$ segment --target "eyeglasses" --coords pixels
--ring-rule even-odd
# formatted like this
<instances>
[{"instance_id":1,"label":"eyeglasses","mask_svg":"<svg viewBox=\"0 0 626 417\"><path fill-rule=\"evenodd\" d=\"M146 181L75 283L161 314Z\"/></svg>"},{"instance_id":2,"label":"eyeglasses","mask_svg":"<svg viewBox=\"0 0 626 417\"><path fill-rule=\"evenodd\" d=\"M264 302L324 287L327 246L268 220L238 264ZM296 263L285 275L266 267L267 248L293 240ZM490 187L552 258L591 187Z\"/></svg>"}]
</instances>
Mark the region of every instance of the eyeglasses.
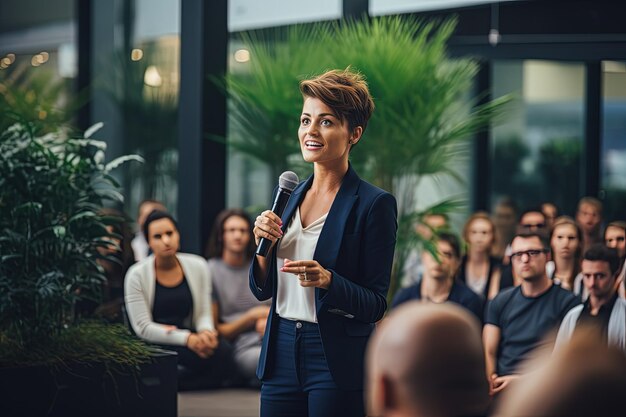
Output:
<instances>
[{"instance_id":1,"label":"eyeglasses","mask_svg":"<svg viewBox=\"0 0 626 417\"><path fill-rule=\"evenodd\" d=\"M539 223L535 224L523 224L520 226L526 229L530 229L535 228L540 229L545 227L545 224L543 223Z\"/></svg>"},{"instance_id":2,"label":"eyeglasses","mask_svg":"<svg viewBox=\"0 0 626 417\"><path fill-rule=\"evenodd\" d=\"M522 260L524 255L527 255L529 259L537 256L540 254L545 253L548 251L545 249L530 249L530 250L514 252L510 256L512 261L520 261Z\"/></svg>"}]
</instances>

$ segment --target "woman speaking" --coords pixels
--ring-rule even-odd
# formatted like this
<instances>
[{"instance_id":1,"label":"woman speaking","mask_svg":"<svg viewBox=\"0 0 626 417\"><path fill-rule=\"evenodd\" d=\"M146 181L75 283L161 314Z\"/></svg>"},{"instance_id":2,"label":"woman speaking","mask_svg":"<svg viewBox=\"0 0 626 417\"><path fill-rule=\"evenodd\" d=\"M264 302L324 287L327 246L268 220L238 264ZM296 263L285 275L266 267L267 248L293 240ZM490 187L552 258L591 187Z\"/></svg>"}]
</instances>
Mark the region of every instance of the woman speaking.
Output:
<instances>
[{"instance_id":1,"label":"woman speaking","mask_svg":"<svg viewBox=\"0 0 626 417\"><path fill-rule=\"evenodd\" d=\"M397 207L392 195L360 179L349 163L349 152L361 139L374 105L366 83L360 75L347 69L343 71L334 70L301 82L300 87L304 100L298 133L299 143L304 160L313 164L313 175L294 190L281 218L267 209L256 218L254 232L257 245L262 238L272 241L272 248L267 258L256 255L250 270L250 288L259 300L273 298L257 373L263 384L261 392L261 417L290 416L364 416L363 363L366 344L376 322L382 318L385 311L397 230Z\"/></svg>"}]
</instances>

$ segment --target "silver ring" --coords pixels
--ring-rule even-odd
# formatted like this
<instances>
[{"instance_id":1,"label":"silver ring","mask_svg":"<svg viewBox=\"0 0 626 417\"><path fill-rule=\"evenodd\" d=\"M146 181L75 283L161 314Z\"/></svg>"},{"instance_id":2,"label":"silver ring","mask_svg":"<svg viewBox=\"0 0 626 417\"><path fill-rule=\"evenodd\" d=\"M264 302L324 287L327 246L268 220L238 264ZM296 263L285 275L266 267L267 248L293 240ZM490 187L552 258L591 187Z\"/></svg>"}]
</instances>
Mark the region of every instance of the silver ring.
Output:
<instances>
[{"instance_id":1,"label":"silver ring","mask_svg":"<svg viewBox=\"0 0 626 417\"><path fill-rule=\"evenodd\" d=\"M305 270L304 272L303 272L299 274L298 274L301 281L308 281L306 282L311 281L307 278L307 274Z\"/></svg>"}]
</instances>

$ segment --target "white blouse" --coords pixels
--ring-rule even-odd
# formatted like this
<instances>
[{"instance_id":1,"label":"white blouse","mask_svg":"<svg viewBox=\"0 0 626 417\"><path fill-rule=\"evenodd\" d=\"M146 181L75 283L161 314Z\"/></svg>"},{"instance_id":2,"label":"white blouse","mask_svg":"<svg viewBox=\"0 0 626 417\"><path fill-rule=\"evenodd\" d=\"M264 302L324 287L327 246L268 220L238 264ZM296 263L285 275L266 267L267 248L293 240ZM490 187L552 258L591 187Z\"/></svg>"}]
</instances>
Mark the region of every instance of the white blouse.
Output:
<instances>
[{"instance_id":1,"label":"white blouse","mask_svg":"<svg viewBox=\"0 0 626 417\"><path fill-rule=\"evenodd\" d=\"M305 228L302 227L300 211L298 207L277 249L277 267L278 271L276 309L277 314L282 318L316 323L315 287L302 287L297 275L280 271L286 259L293 260L312 260L318 240L328 214L328 212Z\"/></svg>"}]
</instances>

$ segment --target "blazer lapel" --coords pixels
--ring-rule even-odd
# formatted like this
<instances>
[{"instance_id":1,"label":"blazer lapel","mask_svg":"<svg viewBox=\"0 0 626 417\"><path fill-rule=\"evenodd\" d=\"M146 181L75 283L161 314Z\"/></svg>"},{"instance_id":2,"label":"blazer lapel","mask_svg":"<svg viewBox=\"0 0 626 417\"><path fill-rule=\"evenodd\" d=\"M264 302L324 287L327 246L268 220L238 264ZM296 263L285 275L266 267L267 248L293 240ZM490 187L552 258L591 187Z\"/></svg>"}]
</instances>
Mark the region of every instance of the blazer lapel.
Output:
<instances>
[{"instance_id":1,"label":"blazer lapel","mask_svg":"<svg viewBox=\"0 0 626 417\"><path fill-rule=\"evenodd\" d=\"M302 201L305 195L306 190L310 189L313 179L313 174L307 180L300 184L296 188L292 193L289 199L286 207L281 218L283 222L281 229L285 232L294 214L296 209Z\"/></svg>"},{"instance_id":2,"label":"blazer lapel","mask_svg":"<svg viewBox=\"0 0 626 417\"><path fill-rule=\"evenodd\" d=\"M358 198L357 193L360 179L354 170L350 166L344 178L341 186L333 202L318 240L315 252L314 257L325 269L332 269L335 267L337 258L348 217L354 204Z\"/></svg>"}]
</instances>

